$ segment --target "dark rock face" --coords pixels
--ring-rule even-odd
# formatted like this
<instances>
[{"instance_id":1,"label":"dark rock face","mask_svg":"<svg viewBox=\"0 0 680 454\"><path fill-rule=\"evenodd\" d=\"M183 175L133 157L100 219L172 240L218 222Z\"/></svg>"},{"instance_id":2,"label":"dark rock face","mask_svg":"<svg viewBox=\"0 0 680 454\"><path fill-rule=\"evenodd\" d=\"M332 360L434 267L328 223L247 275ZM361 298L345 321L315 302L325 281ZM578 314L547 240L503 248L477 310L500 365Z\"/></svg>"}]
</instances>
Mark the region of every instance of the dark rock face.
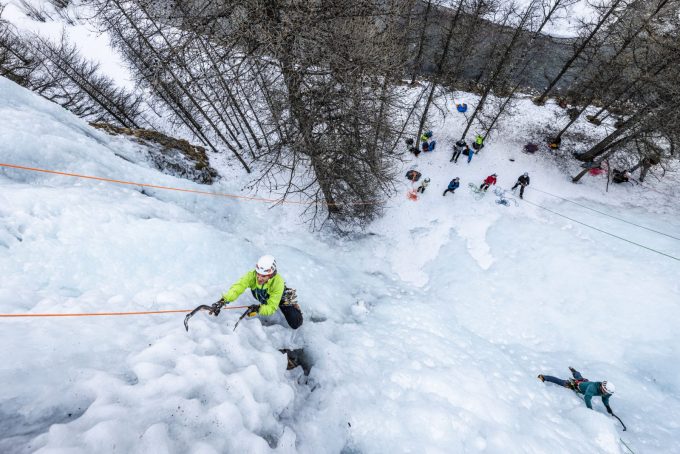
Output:
<instances>
[{"instance_id":1,"label":"dark rock face","mask_svg":"<svg viewBox=\"0 0 680 454\"><path fill-rule=\"evenodd\" d=\"M129 136L139 143L144 145L148 161L161 172L175 176L188 179L201 184L211 184L218 175L217 171L210 166L208 157L205 148L191 144L185 140L173 138L156 131L141 129L134 129L119 127L104 123L90 123L93 127L103 130L110 134L115 135L123 134Z\"/></svg>"}]
</instances>

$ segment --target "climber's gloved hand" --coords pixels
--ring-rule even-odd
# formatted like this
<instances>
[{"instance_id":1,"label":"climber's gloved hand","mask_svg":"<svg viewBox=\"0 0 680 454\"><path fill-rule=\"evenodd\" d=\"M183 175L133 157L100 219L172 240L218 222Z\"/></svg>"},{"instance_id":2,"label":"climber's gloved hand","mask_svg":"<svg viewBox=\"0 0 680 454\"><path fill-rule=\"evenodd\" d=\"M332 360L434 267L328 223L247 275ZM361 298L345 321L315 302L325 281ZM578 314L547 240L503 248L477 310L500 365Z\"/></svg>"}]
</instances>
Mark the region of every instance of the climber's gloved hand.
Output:
<instances>
[{"instance_id":1,"label":"climber's gloved hand","mask_svg":"<svg viewBox=\"0 0 680 454\"><path fill-rule=\"evenodd\" d=\"M212 304L212 313L214 316L218 316L220 312L220 311L225 304L227 304L221 297L218 301Z\"/></svg>"},{"instance_id":2,"label":"climber's gloved hand","mask_svg":"<svg viewBox=\"0 0 680 454\"><path fill-rule=\"evenodd\" d=\"M254 317L258 315L259 313L259 311L260 305L255 304L250 306L249 305L247 316L250 317Z\"/></svg>"}]
</instances>

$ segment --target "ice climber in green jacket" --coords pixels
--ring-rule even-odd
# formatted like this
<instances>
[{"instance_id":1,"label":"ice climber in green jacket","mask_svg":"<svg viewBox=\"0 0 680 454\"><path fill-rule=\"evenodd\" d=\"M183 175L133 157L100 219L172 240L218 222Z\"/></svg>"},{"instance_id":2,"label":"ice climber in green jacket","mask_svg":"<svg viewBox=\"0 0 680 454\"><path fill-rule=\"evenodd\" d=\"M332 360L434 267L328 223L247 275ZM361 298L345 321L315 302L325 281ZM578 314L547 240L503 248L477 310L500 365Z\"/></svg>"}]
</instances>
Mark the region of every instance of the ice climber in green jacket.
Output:
<instances>
[{"instance_id":1,"label":"ice climber in green jacket","mask_svg":"<svg viewBox=\"0 0 680 454\"><path fill-rule=\"evenodd\" d=\"M591 399L596 396L600 396L607 411L611 416L613 413L609 403L610 396L615 392L614 384L608 381L596 382L592 382L582 377L581 373L577 371L573 368L569 366L573 379L564 380L556 377L545 375L538 375L539 380L546 382L550 382L571 389L580 394L583 394L586 405L589 409L592 409Z\"/></svg>"},{"instance_id":2,"label":"ice climber in green jacket","mask_svg":"<svg viewBox=\"0 0 680 454\"><path fill-rule=\"evenodd\" d=\"M297 299L295 290L286 287L283 277L277 273L277 266L274 257L270 255L264 255L258 261L254 269L247 272L222 295L222 300L213 305L213 312L217 314L223 306L234 301L249 287L253 296L260 304L249 313L249 317L259 316L268 317L273 315L280 309L290 328L297 329L303 324L303 317Z\"/></svg>"}]
</instances>

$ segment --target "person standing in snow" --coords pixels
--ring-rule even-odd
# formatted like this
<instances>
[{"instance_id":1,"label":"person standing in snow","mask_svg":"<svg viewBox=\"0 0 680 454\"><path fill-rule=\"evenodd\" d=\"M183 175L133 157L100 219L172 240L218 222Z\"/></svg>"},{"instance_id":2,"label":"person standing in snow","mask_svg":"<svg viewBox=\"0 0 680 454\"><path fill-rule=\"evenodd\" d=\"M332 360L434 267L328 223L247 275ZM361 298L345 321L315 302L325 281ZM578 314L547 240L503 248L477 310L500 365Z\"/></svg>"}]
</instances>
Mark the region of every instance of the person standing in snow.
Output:
<instances>
[{"instance_id":1,"label":"person standing in snow","mask_svg":"<svg viewBox=\"0 0 680 454\"><path fill-rule=\"evenodd\" d=\"M218 315L221 307L234 301L249 287L254 298L260 303L256 310L248 313L248 317L260 316L267 317L274 315L279 309L292 329L298 329L303 324L303 316L297 301L295 290L286 287L283 277L278 274L276 262L272 255L264 255L258 261L254 269L247 272L223 294L221 300L213 304L213 315Z\"/></svg>"},{"instance_id":2,"label":"person standing in snow","mask_svg":"<svg viewBox=\"0 0 680 454\"><path fill-rule=\"evenodd\" d=\"M453 154L450 160L450 162L458 163L456 162L463 151L463 150L467 148L467 144L464 140L460 140L454 145L454 149Z\"/></svg>"},{"instance_id":3,"label":"person standing in snow","mask_svg":"<svg viewBox=\"0 0 680 454\"><path fill-rule=\"evenodd\" d=\"M449 183L447 189L443 192L443 196L446 196L447 193L450 192L455 195L455 189L456 189L460 186L458 177L456 177Z\"/></svg>"},{"instance_id":4,"label":"person standing in snow","mask_svg":"<svg viewBox=\"0 0 680 454\"><path fill-rule=\"evenodd\" d=\"M486 178L482 184L480 186L480 190L486 191L490 186L491 185L495 185L497 181L497 175L494 173ZM472 151L469 152L472 153Z\"/></svg>"},{"instance_id":5,"label":"person standing in snow","mask_svg":"<svg viewBox=\"0 0 680 454\"><path fill-rule=\"evenodd\" d=\"M516 184L510 189L514 191L517 187L517 186L521 186L520 191L520 199L524 198L523 197L523 194L525 187L529 185L530 181L529 175L526 171L522 176L519 177L516 183Z\"/></svg>"},{"instance_id":6,"label":"person standing in snow","mask_svg":"<svg viewBox=\"0 0 680 454\"><path fill-rule=\"evenodd\" d=\"M430 182L430 180L429 178L425 178L421 183L419 187L417 188L417 192L423 193Z\"/></svg>"},{"instance_id":7,"label":"person standing in snow","mask_svg":"<svg viewBox=\"0 0 680 454\"><path fill-rule=\"evenodd\" d=\"M596 382L592 382L582 377L581 373L572 367L569 367L573 377L572 379L565 380L546 375L538 375L538 379L544 382L550 382L572 390L579 394L583 394L585 403L588 409L592 409L592 405L591 401L593 397L597 396L601 397L603 403L608 413L613 416L613 412L609 404L609 400L611 396L615 391L615 387L613 383L606 381Z\"/></svg>"}]
</instances>

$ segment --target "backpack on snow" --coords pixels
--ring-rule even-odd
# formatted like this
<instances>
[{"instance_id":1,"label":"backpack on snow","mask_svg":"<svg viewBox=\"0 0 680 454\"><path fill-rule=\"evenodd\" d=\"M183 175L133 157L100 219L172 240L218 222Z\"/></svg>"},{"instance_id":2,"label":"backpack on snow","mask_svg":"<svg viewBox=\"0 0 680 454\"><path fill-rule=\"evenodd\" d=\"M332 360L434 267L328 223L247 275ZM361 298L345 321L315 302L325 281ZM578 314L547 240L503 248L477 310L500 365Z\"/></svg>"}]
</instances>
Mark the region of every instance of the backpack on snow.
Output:
<instances>
[{"instance_id":1,"label":"backpack on snow","mask_svg":"<svg viewBox=\"0 0 680 454\"><path fill-rule=\"evenodd\" d=\"M539 148L537 144L533 143L527 143L524 147L524 151L527 153L534 153L539 150L537 149Z\"/></svg>"},{"instance_id":2,"label":"backpack on snow","mask_svg":"<svg viewBox=\"0 0 680 454\"><path fill-rule=\"evenodd\" d=\"M615 183L623 183L628 181L629 179L626 174L625 171L621 171L617 169L614 169L612 173L613 173L613 176L612 181Z\"/></svg>"},{"instance_id":3,"label":"backpack on snow","mask_svg":"<svg viewBox=\"0 0 680 454\"><path fill-rule=\"evenodd\" d=\"M415 182L419 180L421 176L421 173L413 169L406 172L406 176L410 181Z\"/></svg>"}]
</instances>

